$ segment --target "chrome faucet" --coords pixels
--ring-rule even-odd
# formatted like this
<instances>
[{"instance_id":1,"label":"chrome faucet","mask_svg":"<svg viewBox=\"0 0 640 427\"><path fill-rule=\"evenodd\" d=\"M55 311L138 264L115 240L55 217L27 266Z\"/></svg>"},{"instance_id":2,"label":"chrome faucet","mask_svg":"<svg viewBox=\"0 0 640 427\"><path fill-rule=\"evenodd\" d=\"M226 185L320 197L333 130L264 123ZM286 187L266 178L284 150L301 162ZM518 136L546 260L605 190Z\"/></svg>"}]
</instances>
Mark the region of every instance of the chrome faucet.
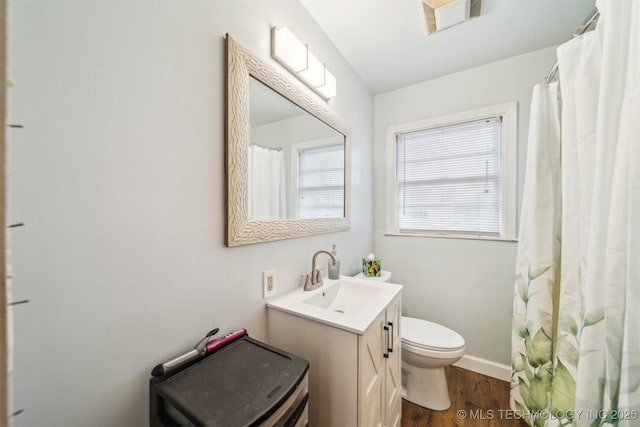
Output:
<instances>
[{"instance_id":1,"label":"chrome faucet","mask_svg":"<svg viewBox=\"0 0 640 427\"><path fill-rule=\"evenodd\" d=\"M323 285L323 280L319 270L316 269L316 259L319 254L322 253L328 254L332 261L332 265L335 265L336 260L332 253L328 251L324 250L319 250L313 255L312 262L312 269L311 273L306 275L305 283L304 287L304 291L310 291L318 288Z\"/></svg>"}]
</instances>

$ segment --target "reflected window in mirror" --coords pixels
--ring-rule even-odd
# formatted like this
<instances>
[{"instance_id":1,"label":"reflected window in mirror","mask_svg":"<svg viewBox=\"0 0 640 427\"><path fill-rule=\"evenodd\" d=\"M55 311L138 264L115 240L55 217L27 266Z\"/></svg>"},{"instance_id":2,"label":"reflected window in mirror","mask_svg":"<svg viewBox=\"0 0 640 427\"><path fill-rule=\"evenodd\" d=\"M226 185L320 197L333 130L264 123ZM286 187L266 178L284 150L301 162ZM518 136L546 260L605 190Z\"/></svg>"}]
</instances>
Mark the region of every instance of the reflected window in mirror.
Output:
<instances>
[{"instance_id":1,"label":"reflected window in mirror","mask_svg":"<svg viewBox=\"0 0 640 427\"><path fill-rule=\"evenodd\" d=\"M334 137L324 141L322 145L304 148L298 146L297 153L298 163L297 186L297 217L302 218L319 218L342 217L344 213L344 144Z\"/></svg>"}]
</instances>

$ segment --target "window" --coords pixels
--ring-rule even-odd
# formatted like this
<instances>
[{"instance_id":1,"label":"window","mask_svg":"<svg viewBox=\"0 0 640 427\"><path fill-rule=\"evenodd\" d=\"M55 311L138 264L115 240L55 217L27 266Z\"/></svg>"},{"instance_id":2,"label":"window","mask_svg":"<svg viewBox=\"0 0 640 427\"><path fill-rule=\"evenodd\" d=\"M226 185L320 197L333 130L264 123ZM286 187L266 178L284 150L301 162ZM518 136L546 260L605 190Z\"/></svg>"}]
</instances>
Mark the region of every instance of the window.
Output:
<instances>
[{"instance_id":1,"label":"window","mask_svg":"<svg viewBox=\"0 0 640 427\"><path fill-rule=\"evenodd\" d=\"M297 149L297 218L313 218L344 217L344 143L335 144Z\"/></svg>"},{"instance_id":2,"label":"window","mask_svg":"<svg viewBox=\"0 0 640 427\"><path fill-rule=\"evenodd\" d=\"M416 234L461 237L515 239L516 178L515 174L516 152L516 121L517 103L512 103L390 128L389 133L389 187L388 192L392 197L388 204L388 231L392 234Z\"/></svg>"}]
</instances>

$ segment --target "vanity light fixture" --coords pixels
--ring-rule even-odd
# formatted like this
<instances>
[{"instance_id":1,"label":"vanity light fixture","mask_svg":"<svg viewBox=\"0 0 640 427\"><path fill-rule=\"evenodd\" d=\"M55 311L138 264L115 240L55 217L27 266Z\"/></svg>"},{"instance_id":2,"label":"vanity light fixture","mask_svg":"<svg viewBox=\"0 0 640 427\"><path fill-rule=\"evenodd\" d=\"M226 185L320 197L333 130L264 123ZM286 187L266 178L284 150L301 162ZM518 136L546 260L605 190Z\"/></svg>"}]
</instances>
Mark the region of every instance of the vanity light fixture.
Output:
<instances>
[{"instance_id":1,"label":"vanity light fixture","mask_svg":"<svg viewBox=\"0 0 640 427\"><path fill-rule=\"evenodd\" d=\"M308 45L303 43L286 27L278 28L273 26L271 36L272 46L271 53L272 57L291 72L304 83L322 97L323 99L328 100L336 95L336 79L327 69L325 64L320 61L309 49Z\"/></svg>"}]
</instances>

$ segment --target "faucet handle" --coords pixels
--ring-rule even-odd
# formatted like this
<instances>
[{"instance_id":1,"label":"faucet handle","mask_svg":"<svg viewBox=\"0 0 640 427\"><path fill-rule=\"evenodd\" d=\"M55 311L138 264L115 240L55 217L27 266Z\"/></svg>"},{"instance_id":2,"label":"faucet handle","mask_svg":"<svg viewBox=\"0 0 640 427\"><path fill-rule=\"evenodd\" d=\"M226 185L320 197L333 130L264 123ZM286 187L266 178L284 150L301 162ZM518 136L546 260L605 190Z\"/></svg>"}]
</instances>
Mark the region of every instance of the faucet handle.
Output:
<instances>
[{"instance_id":1,"label":"faucet handle","mask_svg":"<svg viewBox=\"0 0 640 427\"><path fill-rule=\"evenodd\" d=\"M310 290L312 289L312 285L311 274L307 274L305 278L304 289L306 291Z\"/></svg>"}]
</instances>

